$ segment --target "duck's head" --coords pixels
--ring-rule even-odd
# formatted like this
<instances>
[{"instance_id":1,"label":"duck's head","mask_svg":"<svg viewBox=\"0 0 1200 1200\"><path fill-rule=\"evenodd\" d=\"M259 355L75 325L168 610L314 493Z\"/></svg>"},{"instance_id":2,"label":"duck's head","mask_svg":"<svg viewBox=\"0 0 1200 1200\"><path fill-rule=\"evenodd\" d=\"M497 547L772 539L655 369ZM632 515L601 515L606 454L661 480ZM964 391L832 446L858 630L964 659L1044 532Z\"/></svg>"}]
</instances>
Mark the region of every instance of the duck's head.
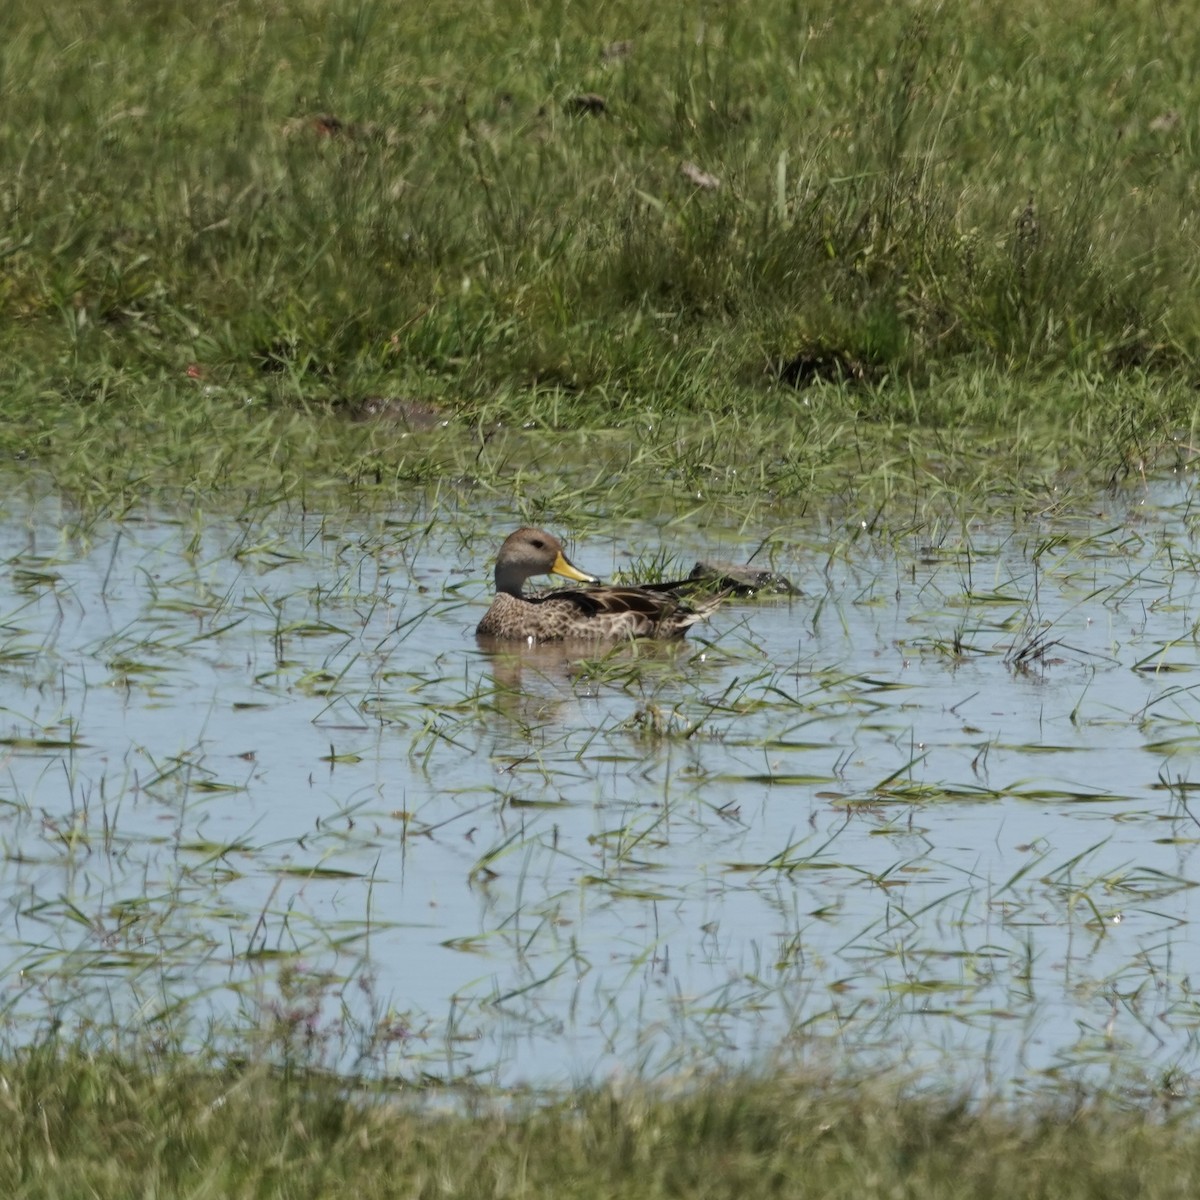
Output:
<instances>
[{"instance_id":1,"label":"duck's head","mask_svg":"<svg viewBox=\"0 0 1200 1200\"><path fill-rule=\"evenodd\" d=\"M571 580L584 583L598 583L598 579L579 570L566 557L561 543L556 537L542 530L525 527L508 536L500 548L495 567L496 592L520 596L524 583L531 577L547 574L556 574Z\"/></svg>"}]
</instances>

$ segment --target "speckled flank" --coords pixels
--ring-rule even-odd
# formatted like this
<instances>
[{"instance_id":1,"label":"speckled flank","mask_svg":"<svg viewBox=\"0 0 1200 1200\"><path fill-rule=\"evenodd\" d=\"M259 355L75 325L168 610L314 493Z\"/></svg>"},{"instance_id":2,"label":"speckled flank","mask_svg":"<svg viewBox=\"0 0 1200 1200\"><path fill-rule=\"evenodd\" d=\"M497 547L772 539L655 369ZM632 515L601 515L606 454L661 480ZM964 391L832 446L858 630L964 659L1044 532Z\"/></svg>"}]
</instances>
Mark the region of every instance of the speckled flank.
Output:
<instances>
[{"instance_id":1,"label":"speckled flank","mask_svg":"<svg viewBox=\"0 0 1200 1200\"><path fill-rule=\"evenodd\" d=\"M540 642L576 638L610 640L634 637L669 639L682 637L691 625L707 617L720 604L717 599L692 609L668 594L642 592L635 588L592 588L584 590L564 590L541 597L527 598L498 594L477 629L477 634L509 640L532 640Z\"/></svg>"}]
</instances>

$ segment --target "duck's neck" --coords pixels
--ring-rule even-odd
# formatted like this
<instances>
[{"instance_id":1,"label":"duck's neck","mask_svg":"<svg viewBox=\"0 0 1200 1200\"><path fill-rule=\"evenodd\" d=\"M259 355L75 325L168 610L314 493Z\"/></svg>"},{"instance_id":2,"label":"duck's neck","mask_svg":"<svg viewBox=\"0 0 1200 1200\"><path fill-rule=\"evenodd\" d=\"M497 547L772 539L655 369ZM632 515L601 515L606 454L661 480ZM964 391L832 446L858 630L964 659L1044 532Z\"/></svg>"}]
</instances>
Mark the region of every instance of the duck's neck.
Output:
<instances>
[{"instance_id":1,"label":"duck's neck","mask_svg":"<svg viewBox=\"0 0 1200 1200\"><path fill-rule=\"evenodd\" d=\"M497 594L507 594L521 598L523 586L529 576L511 566L502 566L497 564L495 571L495 585Z\"/></svg>"}]
</instances>

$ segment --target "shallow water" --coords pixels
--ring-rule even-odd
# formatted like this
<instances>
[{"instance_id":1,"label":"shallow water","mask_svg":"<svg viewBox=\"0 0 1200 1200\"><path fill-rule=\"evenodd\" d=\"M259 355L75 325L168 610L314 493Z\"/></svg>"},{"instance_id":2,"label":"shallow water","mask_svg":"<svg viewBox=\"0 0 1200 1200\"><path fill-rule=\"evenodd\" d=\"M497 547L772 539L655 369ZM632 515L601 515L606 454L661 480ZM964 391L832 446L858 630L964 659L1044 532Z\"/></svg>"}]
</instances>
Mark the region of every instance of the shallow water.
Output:
<instances>
[{"instance_id":1,"label":"shallow water","mask_svg":"<svg viewBox=\"0 0 1200 1200\"><path fill-rule=\"evenodd\" d=\"M782 523L771 537L773 564L803 588L802 597L728 603L690 643L674 649L488 651L471 634L487 600L487 558L513 516L416 501L410 514L317 514L280 507L233 516L150 512L86 527L57 499L11 500L1 526L0 637L5 1005L12 1039L31 1036L51 1014L72 1028L159 1023L201 1040L248 1021L321 1045L332 1063L403 1075L548 1085L801 1053L914 1069L1002 1091L1136 1067L1158 1076L1196 1069L1195 916L1200 810L1190 807L1200 741L1195 514L1187 481L1162 480L1039 517L879 538L863 528ZM766 534L709 524L619 524L573 545L574 561L603 575L667 541L681 556L746 560Z\"/></svg>"}]
</instances>

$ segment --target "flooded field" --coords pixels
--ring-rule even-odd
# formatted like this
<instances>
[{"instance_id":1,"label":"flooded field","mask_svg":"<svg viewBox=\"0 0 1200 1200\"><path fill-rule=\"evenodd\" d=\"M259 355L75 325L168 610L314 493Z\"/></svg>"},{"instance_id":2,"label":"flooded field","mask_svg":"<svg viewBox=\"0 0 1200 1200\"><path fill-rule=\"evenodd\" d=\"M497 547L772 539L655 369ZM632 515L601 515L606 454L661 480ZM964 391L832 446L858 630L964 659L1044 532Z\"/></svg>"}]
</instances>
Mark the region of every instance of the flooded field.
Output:
<instances>
[{"instance_id":1,"label":"flooded field","mask_svg":"<svg viewBox=\"0 0 1200 1200\"><path fill-rule=\"evenodd\" d=\"M319 1047L331 1065L408 1077L544 1086L805 1053L926 1072L1001 1092L1134 1069L1160 1081L1197 1069L1197 937L1200 747L1196 512L1188 482L1167 479L1099 495L1073 511L880 538L858 523L784 523L766 531L707 521L609 524L572 542L577 565L608 577L638 557L763 559L797 583L801 596L730 601L681 647L488 652L472 636L490 594L490 556L518 517L468 504L417 502L410 513L330 515L279 507L234 517L151 510L83 527L56 497L5 502L0 600L0 703L4 1017L11 1042L47 1028L158 1029L206 1043L252 1028L281 1043Z\"/></svg>"}]
</instances>

